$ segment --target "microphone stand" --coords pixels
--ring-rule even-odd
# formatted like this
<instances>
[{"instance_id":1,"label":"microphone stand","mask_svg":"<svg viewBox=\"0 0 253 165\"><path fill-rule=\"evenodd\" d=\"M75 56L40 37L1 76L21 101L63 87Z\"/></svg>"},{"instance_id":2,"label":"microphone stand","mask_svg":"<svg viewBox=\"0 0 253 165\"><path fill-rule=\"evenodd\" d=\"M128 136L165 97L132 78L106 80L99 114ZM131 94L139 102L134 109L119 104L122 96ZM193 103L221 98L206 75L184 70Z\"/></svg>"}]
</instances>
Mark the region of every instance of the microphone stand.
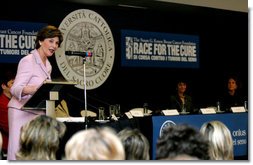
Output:
<instances>
[{"instance_id":1,"label":"microphone stand","mask_svg":"<svg viewBox=\"0 0 253 165\"><path fill-rule=\"evenodd\" d=\"M85 117L84 115L85 129L89 128L88 127L88 123L87 104L86 88L86 68L85 64L86 62L86 58L87 56L91 57L93 55L87 52L70 51L65 51L65 55L72 56L78 56L83 57L83 72L84 76L83 74L84 82L84 93L85 109Z\"/></svg>"},{"instance_id":2,"label":"microphone stand","mask_svg":"<svg viewBox=\"0 0 253 165\"><path fill-rule=\"evenodd\" d=\"M85 129L86 131L88 127L88 123L87 110L87 102L86 87L86 64L85 66L86 62L86 57L83 57L83 70L84 76L83 74L84 82L84 93L85 107L85 118L84 116L85 124Z\"/></svg>"}]
</instances>

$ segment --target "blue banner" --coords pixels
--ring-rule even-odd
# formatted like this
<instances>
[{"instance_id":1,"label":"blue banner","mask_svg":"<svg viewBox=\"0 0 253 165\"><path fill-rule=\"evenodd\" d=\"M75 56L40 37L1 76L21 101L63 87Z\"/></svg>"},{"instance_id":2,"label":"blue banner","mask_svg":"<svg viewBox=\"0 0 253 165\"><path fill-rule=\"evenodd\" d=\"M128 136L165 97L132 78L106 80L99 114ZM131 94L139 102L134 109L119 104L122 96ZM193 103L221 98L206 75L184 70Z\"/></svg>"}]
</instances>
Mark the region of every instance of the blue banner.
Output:
<instances>
[{"instance_id":1,"label":"blue banner","mask_svg":"<svg viewBox=\"0 0 253 165\"><path fill-rule=\"evenodd\" d=\"M48 24L44 23L36 23L26 22L6 21L0 21L0 63L18 63L21 58L25 55L29 54L29 52L35 48L35 41L38 30L39 30L44 26Z\"/></svg>"},{"instance_id":2,"label":"blue banner","mask_svg":"<svg viewBox=\"0 0 253 165\"><path fill-rule=\"evenodd\" d=\"M199 37L194 35L173 34L167 33L149 32L129 30L121 30L121 62L122 66L137 67L160 67L183 68L199 68Z\"/></svg>"},{"instance_id":3,"label":"blue banner","mask_svg":"<svg viewBox=\"0 0 253 165\"><path fill-rule=\"evenodd\" d=\"M198 115L190 115L168 116L156 116L152 117L153 127L153 152L152 156L154 160L155 159L156 147L156 142L161 133L163 128L171 124L188 124L198 129L200 129L202 125L206 122L216 120L223 122L229 129L232 135L234 148L234 156L244 156L248 155L248 113L227 113L225 114L220 114Z\"/></svg>"}]
</instances>

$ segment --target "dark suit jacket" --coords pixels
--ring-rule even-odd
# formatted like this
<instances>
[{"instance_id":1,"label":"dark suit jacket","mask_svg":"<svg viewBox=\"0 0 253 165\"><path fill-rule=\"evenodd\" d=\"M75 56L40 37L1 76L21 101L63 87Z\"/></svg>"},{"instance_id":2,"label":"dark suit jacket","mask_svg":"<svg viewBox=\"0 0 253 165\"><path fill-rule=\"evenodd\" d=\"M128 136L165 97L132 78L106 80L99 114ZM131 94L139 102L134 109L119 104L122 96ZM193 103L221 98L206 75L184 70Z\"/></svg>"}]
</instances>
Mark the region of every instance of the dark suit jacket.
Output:
<instances>
[{"instance_id":1,"label":"dark suit jacket","mask_svg":"<svg viewBox=\"0 0 253 165\"><path fill-rule=\"evenodd\" d=\"M177 109L179 113L180 112L182 111L182 109L183 103L179 96L177 95L172 95L171 97L170 95L169 105L169 109ZM186 109L186 112L194 113L193 105L191 96L187 95L185 95L185 105L184 105Z\"/></svg>"}]
</instances>

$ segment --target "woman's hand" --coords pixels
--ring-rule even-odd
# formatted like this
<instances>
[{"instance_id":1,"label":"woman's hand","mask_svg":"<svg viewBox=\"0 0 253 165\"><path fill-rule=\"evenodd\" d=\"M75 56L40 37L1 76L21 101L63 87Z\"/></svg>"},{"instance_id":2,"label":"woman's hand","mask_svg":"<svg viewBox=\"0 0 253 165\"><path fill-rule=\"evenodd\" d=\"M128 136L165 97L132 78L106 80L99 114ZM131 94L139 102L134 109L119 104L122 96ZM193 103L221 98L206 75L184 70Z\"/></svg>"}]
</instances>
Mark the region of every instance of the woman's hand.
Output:
<instances>
[{"instance_id":1,"label":"woman's hand","mask_svg":"<svg viewBox=\"0 0 253 165\"><path fill-rule=\"evenodd\" d=\"M37 86L33 85L28 85L24 87L22 93L22 95L29 95L27 94L33 95L37 90Z\"/></svg>"}]
</instances>

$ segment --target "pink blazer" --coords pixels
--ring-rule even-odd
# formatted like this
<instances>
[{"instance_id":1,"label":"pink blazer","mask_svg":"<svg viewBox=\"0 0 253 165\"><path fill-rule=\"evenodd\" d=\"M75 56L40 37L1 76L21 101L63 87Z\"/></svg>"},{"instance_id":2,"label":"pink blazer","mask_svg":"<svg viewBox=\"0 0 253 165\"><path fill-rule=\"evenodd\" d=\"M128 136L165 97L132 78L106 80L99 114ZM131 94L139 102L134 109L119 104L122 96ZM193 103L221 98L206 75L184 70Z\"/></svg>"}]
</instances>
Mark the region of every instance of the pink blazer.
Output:
<instances>
[{"instance_id":1,"label":"pink blazer","mask_svg":"<svg viewBox=\"0 0 253 165\"><path fill-rule=\"evenodd\" d=\"M33 96L29 95L21 96L22 91L25 86L28 85L37 85L38 87L42 84L44 80L48 79L51 80L51 77L52 67L49 61L47 59L46 64L46 66L43 64L41 59L37 50L36 49L32 51L31 50L31 54L29 54L22 58L19 63L18 66L17 72L13 86L12 86L10 91L13 96L10 101L8 105L8 107L19 109L23 108L21 107Z\"/></svg>"}]
</instances>

